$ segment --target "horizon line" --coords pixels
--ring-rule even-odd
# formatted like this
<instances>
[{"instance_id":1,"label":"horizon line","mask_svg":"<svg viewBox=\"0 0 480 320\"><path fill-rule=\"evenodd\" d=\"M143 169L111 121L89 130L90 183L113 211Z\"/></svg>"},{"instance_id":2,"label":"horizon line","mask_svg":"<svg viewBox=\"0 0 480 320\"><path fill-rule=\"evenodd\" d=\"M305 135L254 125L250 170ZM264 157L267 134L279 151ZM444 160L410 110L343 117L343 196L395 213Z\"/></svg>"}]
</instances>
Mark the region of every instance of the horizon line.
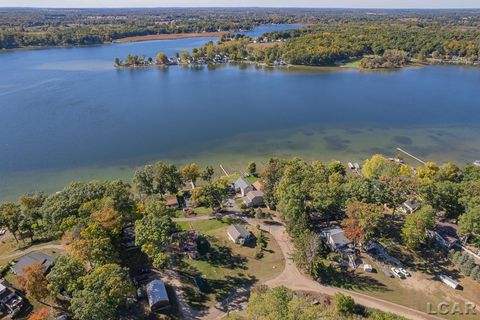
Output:
<instances>
[{"instance_id":1,"label":"horizon line","mask_svg":"<svg viewBox=\"0 0 480 320\"><path fill-rule=\"evenodd\" d=\"M0 8L5 9L82 9L201 9L267 9L335 9L366 10L480 10L480 7L327 7L292 6L282 6L278 7L264 6L129 6L127 7L123 6L115 7L117 6L94 7L86 6L88 7L78 7L44 6L2 6L0 3Z\"/></svg>"}]
</instances>

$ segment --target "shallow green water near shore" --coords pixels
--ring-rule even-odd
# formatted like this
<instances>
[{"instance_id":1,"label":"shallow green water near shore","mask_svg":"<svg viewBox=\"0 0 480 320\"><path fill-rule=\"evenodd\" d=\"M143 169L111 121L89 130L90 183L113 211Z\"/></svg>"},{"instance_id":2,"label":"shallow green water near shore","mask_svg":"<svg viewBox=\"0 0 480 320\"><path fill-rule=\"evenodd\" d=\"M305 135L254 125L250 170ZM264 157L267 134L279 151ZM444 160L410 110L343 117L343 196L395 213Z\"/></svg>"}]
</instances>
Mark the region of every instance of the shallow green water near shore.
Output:
<instances>
[{"instance_id":1,"label":"shallow green water near shore","mask_svg":"<svg viewBox=\"0 0 480 320\"><path fill-rule=\"evenodd\" d=\"M169 55L183 48L197 47L209 39L181 39L83 48L38 50L0 53L0 199L11 199L21 194L35 190L56 191L72 180L119 178L130 179L134 167L157 160L170 161L179 164L191 161L212 165L219 171L219 163L231 171L242 170L250 159L263 163L269 156L291 157L296 156L319 160L361 161L377 151L393 157L399 146L425 160L467 162L480 158L480 68L442 67L409 68L394 72L363 72L346 68L323 69L300 68L282 69L259 69L254 66L226 66L196 69L176 67L166 69L116 70L112 64L114 56L125 57L128 53L151 55L163 50Z\"/></svg>"}]
</instances>

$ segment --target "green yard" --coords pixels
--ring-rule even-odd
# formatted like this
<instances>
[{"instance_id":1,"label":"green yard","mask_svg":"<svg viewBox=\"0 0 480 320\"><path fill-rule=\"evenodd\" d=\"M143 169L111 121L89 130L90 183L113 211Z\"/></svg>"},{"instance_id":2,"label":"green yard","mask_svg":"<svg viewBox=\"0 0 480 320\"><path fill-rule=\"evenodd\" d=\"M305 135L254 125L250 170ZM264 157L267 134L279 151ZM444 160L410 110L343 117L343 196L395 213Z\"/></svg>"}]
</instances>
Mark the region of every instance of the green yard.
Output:
<instances>
[{"instance_id":1,"label":"green yard","mask_svg":"<svg viewBox=\"0 0 480 320\"><path fill-rule=\"evenodd\" d=\"M182 228L187 230L191 228L200 232L207 238L211 246L208 257L196 260L186 259L179 264L180 272L187 296L192 306L199 308L209 307L226 297L236 288L264 281L273 278L282 272L284 268L284 260L278 244L267 234L268 245L264 253L264 257L258 260L254 256L261 249L253 245L249 247L236 245L228 239L226 232L228 225L221 221L213 220L193 222L187 224L181 223ZM197 289L193 281L194 276L200 276L206 280L207 290L204 294ZM260 233L256 228L246 227L258 237Z\"/></svg>"}]
</instances>

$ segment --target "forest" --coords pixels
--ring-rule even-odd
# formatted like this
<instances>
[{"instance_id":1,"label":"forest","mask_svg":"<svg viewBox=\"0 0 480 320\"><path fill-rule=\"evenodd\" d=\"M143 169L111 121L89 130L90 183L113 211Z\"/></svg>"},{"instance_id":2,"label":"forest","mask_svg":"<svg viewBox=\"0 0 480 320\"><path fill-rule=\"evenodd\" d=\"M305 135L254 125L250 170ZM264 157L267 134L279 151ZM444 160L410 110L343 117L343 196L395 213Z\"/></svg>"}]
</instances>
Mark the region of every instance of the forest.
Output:
<instances>
[{"instance_id":1,"label":"forest","mask_svg":"<svg viewBox=\"0 0 480 320\"><path fill-rule=\"evenodd\" d=\"M365 34L367 42L371 36L378 36L386 40L397 37L394 32L412 28L406 39L398 39L403 48L389 48L411 52L404 46L413 45L418 54L423 54L422 47L425 43L427 52L442 51L438 46L443 45L445 40L460 41L468 41L477 34L480 18L480 10L380 10L288 9L255 8L235 9L208 8L202 9L176 9L172 8L152 9L31 9L5 8L0 10L0 49L27 47L87 45L106 43L125 37L158 34L247 30L262 24L290 24L295 23L313 26L306 31L299 33L278 33L271 36L280 38L295 37L302 41L306 41L305 45L328 44L328 39L309 38L305 33L338 32L338 28L346 29L342 42ZM306 56L295 58L311 63L340 58L361 48L362 39L357 39L352 47L343 45L338 48L332 48L330 52L306 53ZM416 44L410 43L410 37L420 34L421 38ZM388 29L382 34L375 30L375 26L382 29ZM382 49L380 44L378 47L367 48L373 52L377 49ZM473 50L461 43L462 50ZM297 43L291 42L294 48L300 49ZM454 51L459 49L456 44L452 43ZM295 36L302 34L301 38Z\"/></svg>"},{"instance_id":2,"label":"forest","mask_svg":"<svg viewBox=\"0 0 480 320\"><path fill-rule=\"evenodd\" d=\"M291 30L268 33L258 39L234 38L225 37L216 44L208 43L201 48L194 49L192 53L192 60L199 59L210 61L217 56L227 57L231 61L250 61L267 64L283 64L317 66L332 66L360 60L361 67L370 69L385 68L399 68L412 62L421 63L445 63L478 64L480 53L480 31L476 28L470 28L448 25L439 22L423 24L399 21L385 23L380 21L375 23L365 22L340 21L307 26L298 30Z\"/></svg>"}]
</instances>

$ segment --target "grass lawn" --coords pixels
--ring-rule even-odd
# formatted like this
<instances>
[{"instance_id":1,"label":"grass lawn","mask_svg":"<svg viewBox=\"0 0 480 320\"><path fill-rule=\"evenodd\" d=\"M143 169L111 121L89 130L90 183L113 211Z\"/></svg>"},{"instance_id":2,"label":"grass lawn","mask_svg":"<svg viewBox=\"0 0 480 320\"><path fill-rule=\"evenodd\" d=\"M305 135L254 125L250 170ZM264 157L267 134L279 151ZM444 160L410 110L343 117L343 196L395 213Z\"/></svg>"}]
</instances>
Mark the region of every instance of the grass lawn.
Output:
<instances>
[{"instance_id":1,"label":"grass lawn","mask_svg":"<svg viewBox=\"0 0 480 320\"><path fill-rule=\"evenodd\" d=\"M192 222L190 226L204 235L209 241L211 248L209 252L210 256L197 260L184 259L179 267L184 289L191 305L198 308L203 308L211 306L225 298L236 288L273 278L282 272L284 268L284 258L278 245L267 233L268 245L264 253L264 257L258 260L254 258L259 249L254 244L250 247L236 245L228 239L226 232L227 224L217 220ZM193 282L194 276L200 276L204 278L208 288L206 293L199 292ZM258 237L260 232L254 228L246 227Z\"/></svg>"},{"instance_id":2,"label":"grass lawn","mask_svg":"<svg viewBox=\"0 0 480 320\"><path fill-rule=\"evenodd\" d=\"M227 226L228 225L224 222L220 220L216 219L213 219L209 220L197 221L187 222L183 221L181 222L177 222L177 223L183 231L195 230L203 234L208 234L209 231L213 230Z\"/></svg>"},{"instance_id":3,"label":"grass lawn","mask_svg":"<svg viewBox=\"0 0 480 320\"><path fill-rule=\"evenodd\" d=\"M194 216L205 216L210 215L212 214L212 210L211 208L203 207L197 207L193 209L195 214ZM176 210L175 215L175 217L179 218L184 217L184 213L183 210Z\"/></svg>"}]
</instances>

